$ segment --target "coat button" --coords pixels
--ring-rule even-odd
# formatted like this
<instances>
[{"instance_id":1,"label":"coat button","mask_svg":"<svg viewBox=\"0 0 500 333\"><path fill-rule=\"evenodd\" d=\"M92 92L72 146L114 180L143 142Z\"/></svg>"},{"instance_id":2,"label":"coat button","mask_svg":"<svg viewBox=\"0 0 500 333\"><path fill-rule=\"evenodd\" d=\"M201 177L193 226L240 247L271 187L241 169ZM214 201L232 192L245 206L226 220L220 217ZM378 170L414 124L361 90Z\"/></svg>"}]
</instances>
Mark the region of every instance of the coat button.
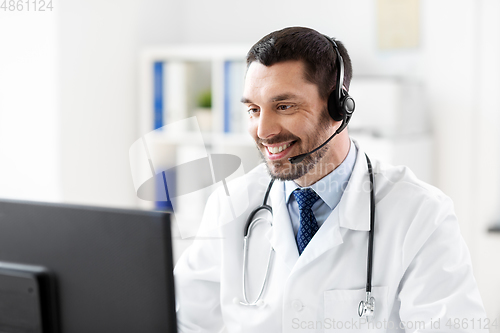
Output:
<instances>
[{"instance_id":1,"label":"coat button","mask_svg":"<svg viewBox=\"0 0 500 333\"><path fill-rule=\"evenodd\" d=\"M291 304L293 309L298 312L302 311L303 307L303 305L301 301L299 300L293 300Z\"/></svg>"}]
</instances>

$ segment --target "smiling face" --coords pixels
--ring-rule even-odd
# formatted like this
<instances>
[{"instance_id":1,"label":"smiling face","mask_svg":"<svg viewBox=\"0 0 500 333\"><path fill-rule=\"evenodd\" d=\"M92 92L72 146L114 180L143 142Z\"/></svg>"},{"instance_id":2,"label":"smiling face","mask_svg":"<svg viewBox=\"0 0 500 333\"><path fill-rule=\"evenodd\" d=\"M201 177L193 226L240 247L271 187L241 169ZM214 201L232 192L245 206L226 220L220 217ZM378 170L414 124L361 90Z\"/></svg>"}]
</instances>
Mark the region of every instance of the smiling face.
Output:
<instances>
[{"instance_id":1,"label":"smiling face","mask_svg":"<svg viewBox=\"0 0 500 333\"><path fill-rule=\"evenodd\" d=\"M335 123L330 117L326 109L328 103L320 98L317 86L304 78L304 63L300 61L287 61L277 63L271 66L265 66L258 62L251 62L246 75L244 92L242 100L246 106L249 114L249 131L256 143L265 161L271 176L281 180L297 180L298 185L305 186L322 178L337 166L332 159L333 155L325 152L335 144L335 138L326 146L305 158L302 162L295 164L289 163L288 158L310 151L322 144L333 132Z\"/></svg>"}]
</instances>

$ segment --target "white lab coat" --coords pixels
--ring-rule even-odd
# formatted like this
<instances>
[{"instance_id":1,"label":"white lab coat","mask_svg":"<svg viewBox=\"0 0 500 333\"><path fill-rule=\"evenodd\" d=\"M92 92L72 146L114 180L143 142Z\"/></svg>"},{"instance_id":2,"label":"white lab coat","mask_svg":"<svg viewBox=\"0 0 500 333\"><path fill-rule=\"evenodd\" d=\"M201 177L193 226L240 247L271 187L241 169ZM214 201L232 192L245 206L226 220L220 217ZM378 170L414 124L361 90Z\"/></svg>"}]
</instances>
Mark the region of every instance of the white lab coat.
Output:
<instances>
[{"instance_id":1,"label":"white lab coat","mask_svg":"<svg viewBox=\"0 0 500 333\"><path fill-rule=\"evenodd\" d=\"M249 248L249 281L247 287L249 301L254 300L262 284L269 248L274 249L271 271L262 298L264 305L251 307L240 305L235 300L242 300L243 229L249 213L262 202L269 179L264 165L259 166L244 176L228 184L232 200L248 189L249 205L244 214L228 223L219 226L217 221L228 221L232 211L228 209L224 190L217 191L209 198L202 223L205 233L182 256L176 266L175 272L178 323L180 332L219 332L225 325L227 332L346 332L367 331L388 332L405 327L407 332L422 331L479 331L488 324L473 274L469 252L461 236L451 200L437 189L418 180L408 168L388 166L371 157L375 182L376 212L373 267L372 294L376 299L375 320L369 324L359 319L357 312L359 301L365 298L366 269L368 234L370 224L369 209L370 196L367 166L363 151L356 142L358 149L357 160L347 187L339 203L299 257L298 251L285 201L283 182L274 182L269 199L274 212L272 228L263 224L256 230Z\"/></svg>"}]
</instances>

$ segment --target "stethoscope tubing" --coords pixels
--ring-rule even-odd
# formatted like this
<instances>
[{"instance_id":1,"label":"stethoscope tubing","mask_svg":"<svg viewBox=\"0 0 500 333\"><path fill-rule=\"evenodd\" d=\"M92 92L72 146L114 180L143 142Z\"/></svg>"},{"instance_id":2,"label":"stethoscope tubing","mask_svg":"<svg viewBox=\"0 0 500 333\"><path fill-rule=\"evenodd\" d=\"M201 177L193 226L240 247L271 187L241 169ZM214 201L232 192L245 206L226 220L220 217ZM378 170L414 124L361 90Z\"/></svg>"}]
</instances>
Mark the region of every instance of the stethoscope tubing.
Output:
<instances>
[{"instance_id":1,"label":"stethoscope tubing","mask_svg":"<svg viewBox=\"0 0 500 333\"><path fill-rule=\"evenodd\" d=\"M242 305L249 306L256 306L260 305L259 302L265 288L269 275L271 264L273 258L274 250L275 249L271 248L268 260L266 269L266 273L263 284L255 301L253 302L249 302L247 297L246 290L246 271L248 251L248 244L251 231L255 224L261 221L266 221L262 218L258 218L254 221L254 216L260 211L264 209L269 211L272 216L272 207L267 204L268 197L273 184L275 179L271 179L265 193L264 199L262 205L254 209L250 214L245 225L243 243L244 241L243 266L243 270L242 274L243 278L243 292L244 302L238 302ZM272 220L270 223L272 227Z\"/></svg>"},{"instance_id":2,"label":"stethoscope tubing","mask_svg":"<svg viewBox=\"0 0 500 333\"><path fill-rule=\"evenodd\" d=\"M371 293L372 274L373 254L374 233L375 209L374 184L372 165L370 160L366 154L365 154L367 162L368 170L370 181L370 227L368 245L367 270L367 275L366 292Z\"/></svg>"},{"instance_id":3,"label":"stethoscope tubing","mask_svg":"<svg viewBox=\"0 0 500 333\"><path fill-rule=\"evenodd\" d=\"M252 222L253 222L253 218L260 210L264 209L268 210L271 214L273 214L272 207L267 204L268 197L270 193L270 191L275 180L276 179L271 179L266 190L263 202L260 206L256 208L252 211L247 219L245 226L244 233L244 237L248 237ZM272 226L272 222L271 220L271 224Z\"/></svg>"},{"instance_id":4,"label":"stethoscope tubing","mask_svg":"<svg viewBox=\"0 0 500 333\"><path fill-rule=\"evenodd\" d=\"M264 278L264 282L255 301L250 303L247 298L246 291L246 267L247 261L248 245L249 237L245 235L244 240L244 246L243 269L243 290L244 302L240 302L241 305L252 306L256 306L260 305L259 302L265 288L269 276L272 259L273 259L274 250L272 247L270 250L268 261L267 260L266 274ZM266 220L262 218L258 218L258 219L254 221L251 225L252 229L257 222Z\"/></svg>"}]
</instances>

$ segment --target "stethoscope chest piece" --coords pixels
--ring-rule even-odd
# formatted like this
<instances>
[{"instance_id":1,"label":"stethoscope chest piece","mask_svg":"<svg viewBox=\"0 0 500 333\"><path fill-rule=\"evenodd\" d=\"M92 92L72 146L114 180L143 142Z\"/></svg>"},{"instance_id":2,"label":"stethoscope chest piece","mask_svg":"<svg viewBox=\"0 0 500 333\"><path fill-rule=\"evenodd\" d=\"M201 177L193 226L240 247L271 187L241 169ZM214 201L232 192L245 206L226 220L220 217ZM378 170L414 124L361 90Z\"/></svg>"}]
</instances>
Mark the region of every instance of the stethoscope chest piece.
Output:
<instances>
[{"instance_id":1,"label":"stethoscope chest piece","mask_svg":"<svg viewBox=\"0 0 500 333\"><path fill-rule=\"evenodd\" d=\"M367 292L366 295L366 300L362 301L360 301L358 308L358 313L359 317L364 317L368 320L374 316L375 306L375 298L371 296L371 292Z\"/></svg>"}]
</instances>

